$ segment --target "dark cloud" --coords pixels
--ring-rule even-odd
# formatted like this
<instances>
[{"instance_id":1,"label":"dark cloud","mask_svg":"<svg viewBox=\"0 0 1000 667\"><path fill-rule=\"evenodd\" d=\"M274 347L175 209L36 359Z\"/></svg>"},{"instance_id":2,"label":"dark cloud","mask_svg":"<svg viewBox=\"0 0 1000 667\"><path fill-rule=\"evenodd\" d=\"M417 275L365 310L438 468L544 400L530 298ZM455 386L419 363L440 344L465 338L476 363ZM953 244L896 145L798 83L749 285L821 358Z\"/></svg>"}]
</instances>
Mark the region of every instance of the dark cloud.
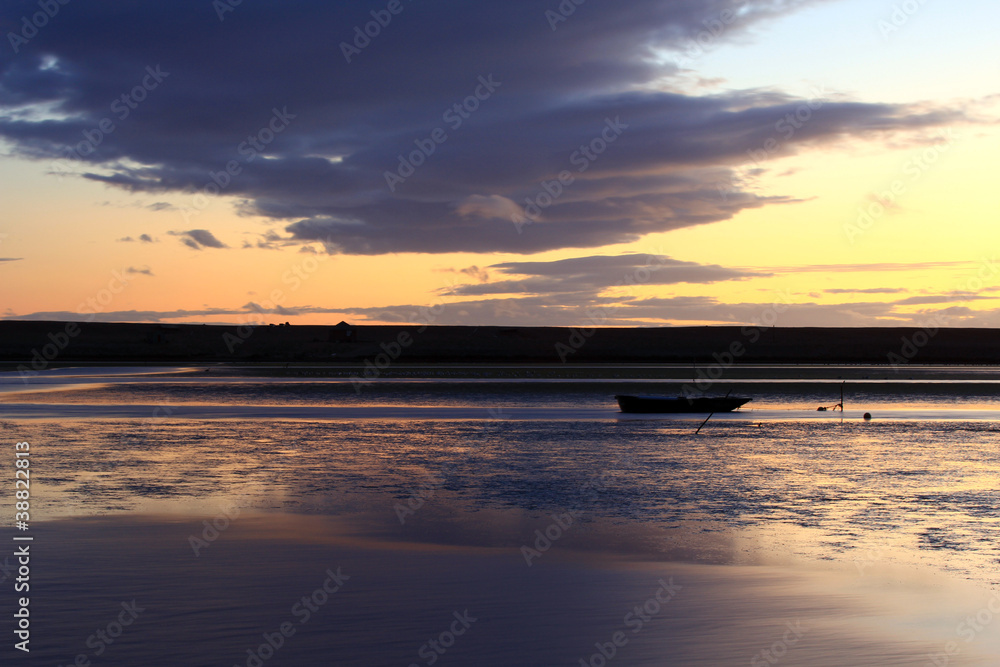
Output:
<instances>
[{"instance_id":1,"label":"dark cloud","mask_svg":"<svg viewBox=\"0 0 1000 667\"><path fill-rule=\"evenodd\" d=\"M544 13L557 3L537 1L403 3L404 11L348 61L339 43L354 39L355 28L371 20L369 4L344 1L240 4L220 22L212 3L203 0L139 3L95 0L61 6L60 14L0 67L0 133L21 156L67 162L84 177L136 192L172 194L192 227L215 192L239 199L238 212L272 218L297 242L326 241L328 251L360 254L469 251L530 253L559 248L590 248L631 241L651 233L726 220L746 209L791 201L783 196L763 197L733 186L735 171L774 155L786 155L851 136L874 136L902 130L926 131L961 118L961 111L826 100L809 110L809 120L789 135L780 122L809 101L776 92L755 90L700 95L663 92L653 84L677 75L678 67L653 58L657 50L683 51L709 22L731 9L738 18L720 39L740 39L750 27L811 4L814 0L633 0L586 4L553 30ZM385 174L428 140L435 150L414 173L390 190ZM30 3L0 4L0 25L16 25ZM182 241L192 248L213 247L188 234ZM36 115L12 112L30 107L49 110ZM113 133L99 131L103 118L114 124ZM437 127L448 137L442 144L433 141Z\"/></svg>"},{"instance_id":2,"label":"dark cloud","mask_svg":"<svg viewBox=\"0 0 1000 667\"><path fill-rule=\"evenodd\" d=\"M22 258L0 258L0 262L7 262L20 261L24 259Z\"/></svg>"},{"instance_id":3,"label":"dark cloud","mask_svg":"<svg viewBox=\"0 0 1000 667\"><path fill-rule=\"evenodd\" d=\"M760 271L728 269L717 265L705 265L677 260L659 255L625 254L614 256L592 256L545 262L508 262L489 266L490 270L506 275L529 276L524 278L457 286L444 291L448 294L458 296L477 296L491 294L553 294L580 293L596 294L608 288L630 289L639 285L661 285L685 283L708 283L754 277L764 277L771 274Z\"/></svg>"},{"instance_id":4,"label":"dark cloud","mask_svg":"<svg viewBox=\"0 0 1000 667\"><path fill-rule=\"evenodd\" d=\"M201 229L184 231L171 231L167 234L180 237L181 242L191 248L196 250L200 250L204 248L213 248L220 249L229 247L214 236L210 231Z\"/></svg>"},{"instance_id":5,"label":"dark cloud","mask_svg":"<svg viewBox=\"0 0 1000 667\"><path fill-rule=\"evenodd\" d=\"M126 274L136 275L140 275L153 276L154 274L151 269L147 266L139 267L133 267L129 266L125 271Z\"/></svg>"},{"instance_id":6,"label":"dark cloud","mask_svg":"<svg viewBox=\"0 0 1000 667\"><path fill-rule=\"evenodd\" d=\"M490 280L490 275L487 270L474 265L458 270L458 273L472 278L480 282L486 282Z\"/></svg>"}]
</instances>

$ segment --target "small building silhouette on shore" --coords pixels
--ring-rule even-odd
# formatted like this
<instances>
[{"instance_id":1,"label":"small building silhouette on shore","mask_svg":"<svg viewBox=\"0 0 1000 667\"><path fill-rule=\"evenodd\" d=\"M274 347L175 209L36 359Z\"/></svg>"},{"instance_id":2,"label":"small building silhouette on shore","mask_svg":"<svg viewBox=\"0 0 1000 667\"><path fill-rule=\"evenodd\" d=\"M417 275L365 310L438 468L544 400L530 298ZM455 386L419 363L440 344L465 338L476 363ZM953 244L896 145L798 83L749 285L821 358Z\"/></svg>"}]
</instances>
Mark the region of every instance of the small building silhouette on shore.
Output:
<instances>
[{"instance_id":1,"label":"small building silhouette on shore","mask_svg":"<svg viewBox=\"0 0 1000 667\"><path fill-rule=\"evenodd\" d=\"M342 321L330 329L329 340L331 342L341 342L348 343L355 342L356 338L356 332L353 326L344 321Z\"/></svg>"}]
</instances>

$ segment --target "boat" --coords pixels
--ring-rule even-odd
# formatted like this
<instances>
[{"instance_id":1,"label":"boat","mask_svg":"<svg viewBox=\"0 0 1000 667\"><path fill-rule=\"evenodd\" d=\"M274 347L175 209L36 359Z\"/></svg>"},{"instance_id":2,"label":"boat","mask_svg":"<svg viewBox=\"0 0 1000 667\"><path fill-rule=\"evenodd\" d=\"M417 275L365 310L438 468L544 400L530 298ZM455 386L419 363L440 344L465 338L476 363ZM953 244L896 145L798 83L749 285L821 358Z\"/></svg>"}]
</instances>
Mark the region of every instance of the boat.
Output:
<instances>
[{"instance_id":1,"label":"boat","mask_svg":"<svg viewBox=\"0 0 1000 667\"><path fill-rule=\"evenodd\" d=\"M731 412L753 399L735 396L697 397L688 398L681 396L676 397L643 395L615 395L622 412L629 413L702 413Z\"/></svg>"}]
</instances>

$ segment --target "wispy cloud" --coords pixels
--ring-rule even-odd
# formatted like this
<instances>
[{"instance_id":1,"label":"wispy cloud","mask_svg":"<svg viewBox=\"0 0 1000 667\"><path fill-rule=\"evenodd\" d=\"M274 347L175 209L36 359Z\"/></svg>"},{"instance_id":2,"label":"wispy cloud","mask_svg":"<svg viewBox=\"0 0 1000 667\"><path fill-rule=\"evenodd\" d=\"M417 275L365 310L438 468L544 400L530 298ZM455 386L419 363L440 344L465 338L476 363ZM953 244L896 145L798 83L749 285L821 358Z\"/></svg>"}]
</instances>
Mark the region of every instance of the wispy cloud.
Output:
<instances>
[{"instance_id":1,"label":"wispy cloud","mask_svg":"<svg viewBox=\"0 0 1000 667\"><path fill-rule=\"evenodd\" d=\"M345 314L348 310L312 306L268 308L252 301L239 308L209 307L198 309L181 309L165 311L157 310L129 310L82 314L74 311L46 311L20 315L8 311L3 319L57 321L143 322L169 322L179 320L236 324L247 324L247 316L259 316L263 314L290 316L309 314Z\"/></svg>"},{"instance_id":2,"label":"wispy cloud","mask_svg":"<svg viewBox=\"0 0 1000 667\"><path fill-rule=\"evenodd\" d=\"M244 241L242 246L244 249L248 248L252 248L272 250L278 250L290 244L289 239L281 237L276 231L269 230L255 241ZM302 246L303 249L309 246Z\"/></svg>"},{"instance_id":3,"label":"wispy cloud","mask_svg":"<svg viewBox=\"0 0 1000 667\"><path fill-rule=\"evenodd\" d=\"M229 247L214 236L210 231L202 229L184 231L170 231L168 234L179 237L183 244L195 250L200 250L204 248L213 248L220 249Z\"/></svg>"},{"instance_id":4,"label":"wispy cloud","mask_svg":"<svg viewBox=\"0 0 1000 667\"><path fill-rule=\"evenodd\" d=\"M832 289L827 289L823 292L830 294L893 294L906 292L907 290L903 288L871 288L859 289L836 288Z\"/></svg>"},{"instance_id":5,"label":"wispy cloud","mask_svg":"<svg viewBox=\"0 0 1000 667\"><path fill-rule=\"evenodd\" d=\"M128 236L117 239L118 242L130 242L153 243L158 242L158 240L153 238L151 235L143 233L138 238L134 238L130 236Z\"/></svg>"},{"instance_id":6,"label":"wispy cloud","mask_svg":"<svg viewBox=\"0 0 1000 667\"><path fill-rule=\"evenodd\" d=\"M493 272L505 275L526 276L518 279L462 285L442 290L446 294L454 296L478 296L490 294L522 294L545 295L580 293L597 294L609 288L642 285L665 285L685 283L703 284L754 277L767 277L769 273L760 271L731 269L716 265L707 265L677 260L668 257L637 254L599 255L544 262L508 262L492 265L488 269Z\"/></svg>"},{"instance_id":7,"label":"wispy cloud","mask_svg":"<svg viewBox=\"0 0 1000 667\"><path fill-rule=\"evenodd\" d=\"M790 273L817 272L835 274L844 274L854 272L879 272L888 271L892 272L913 271L920 271L944 268L970 268L979 266L982 262L962 261L934 261L930 262L896 262L821 264L784 266L769 267L770 271L781 274Z\"/></svg>"},{"instance_id":8,"label":"wispy cloud","mask_svg":"<svg viewBox=\"0 0 1000 667\"><path fill-rule=\"evenodd\" d=\"M822 304L813 302L793 303L787 294L773 293L758 301L724 302L712 296L681 296L646 298L603 296L582 293L545 296L502 297L477 300L437 302L435 324L448 325L541 326L614 326L717 325L797 327L828 326L831 321L846 326L923 326L932 321L946 321L952 326L1000 327L1000 309L976 310L962 304L963 298L952 300L943 298L915 311L908 299L887 303L874 301ZM329 307L308 305L269 307L251 300L240 307L208 307L200 309L110 311L94 315L65 311L49 311L18 315L8 309L3 319L68 321L137 322L170 322L179 321L245 324L249 315L256 319L264 315L293 318L311 315L331 315L350 318L357 323L374 322L416 323L420 312L433 304L421 303L371 307ZM768 312L777 318L766 319Z\"/></svg>"}]
</instances>

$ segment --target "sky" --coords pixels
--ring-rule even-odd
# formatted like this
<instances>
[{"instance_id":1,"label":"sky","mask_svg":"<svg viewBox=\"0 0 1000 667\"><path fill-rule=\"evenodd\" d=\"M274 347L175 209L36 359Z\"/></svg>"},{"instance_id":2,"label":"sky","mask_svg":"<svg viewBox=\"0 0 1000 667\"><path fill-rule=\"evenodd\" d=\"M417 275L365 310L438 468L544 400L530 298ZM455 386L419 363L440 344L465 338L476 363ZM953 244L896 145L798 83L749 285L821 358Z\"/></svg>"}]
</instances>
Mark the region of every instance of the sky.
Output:
<instances>
[{"instance_id":1,"label":"sky","mask_svg":"<svg viewBox=\"0 0 1000 667\"><path fill-rule=\"evenodd\" d=\"M0 7L0 317L12 319L190 323L410 323L523 326L773 325L778 326L1000 326L1000 257L995 157L1000 152L999 5L981 0L668 0L510 0L500 3L406 0L296 2L8 0Z\"/></svg>"}]
</instances>

